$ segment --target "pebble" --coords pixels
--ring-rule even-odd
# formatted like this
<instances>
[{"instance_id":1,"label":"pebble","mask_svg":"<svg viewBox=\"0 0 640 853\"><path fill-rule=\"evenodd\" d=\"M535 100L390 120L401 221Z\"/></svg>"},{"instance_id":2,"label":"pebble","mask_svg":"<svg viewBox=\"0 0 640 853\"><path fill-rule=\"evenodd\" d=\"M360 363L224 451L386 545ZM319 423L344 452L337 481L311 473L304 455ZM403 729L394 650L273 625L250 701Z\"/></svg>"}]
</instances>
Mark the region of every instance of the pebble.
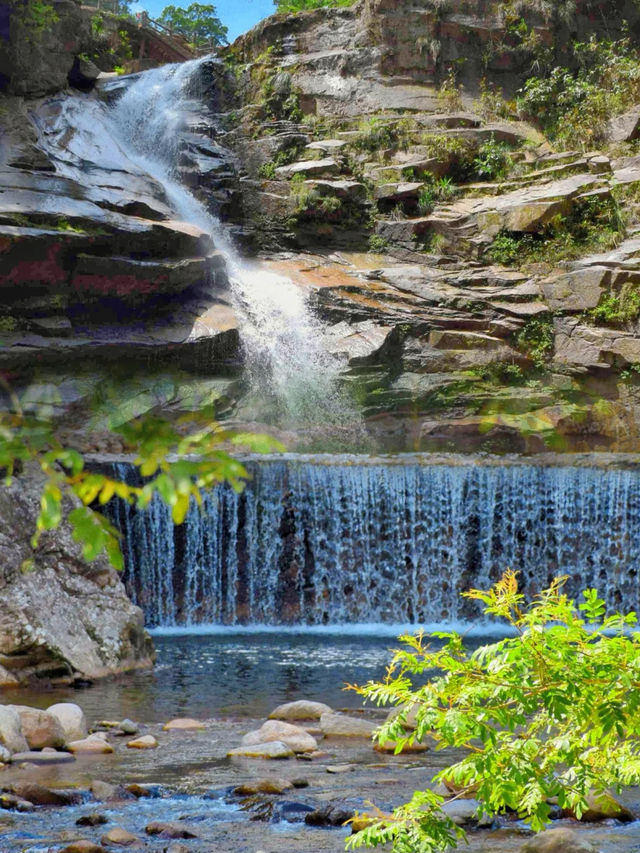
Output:
<instances>
[{"instance_id":1,"label":"pebble","mask_svg":"<svg viewBox=\"0 0 640 853\"><path fill-rule=\"evenodd\" d=\"M127 718L118 724L118 727L123 734L130 735L136 735L139 731L139 725Z\"/></svg>"},{"instance_id":2,"label":"pebble","mask_svg":"<svg viewBox=\"0 0 640 853\"><path fill-rule=\"evenodd\" d=\"M150 735L145 735L134 740L127 742L126 747L133 749L152 749L158 747L158 742L154 736Z\"/></svg>"},{"instance_id":3,"label":"pebble","mask_svg":"<svg viewBox=\"0 0 640 853\"><path fill-rule=\"evenodd\" d=\"M72 753L91 754L107 754L115 752L113 747L102 737L97 734L93 734L84 739L72 742L68 744L68 748Z\"/></svg>"},{"instance_id":4,"label":"pebble","mask_svg":"<svg viewBox=\"0 0 640 853\"><path fill-rule=\"evenodd\" d=\"M68 845L61 850L60 853L107 853L104 847L89 840L77 840Z\"/></svg>"},{"instance_id":5,"label":"pebble","mask_svg":"<svg viewBox=\"0 0 640 853\"><path fill-rule=\"evenodd\" d=\"M148 835L159 835L166 838L178 838L183 839L198 838L199 836L195 829L179 822L152 822L146 826L145 830Z\"/></svg>"},{"instance_id":6,"label":"pebble","mask_svg":"<svg viewBox=\"0 0 640 853\"><path fill-rule=\"evenodd\" d=\"M330 774L338 774L347 772L351 772L356 770L356 765L350 764L340 764L338 765L331 765L326 767L326 772Z\"/></svg>"}]
</instances>

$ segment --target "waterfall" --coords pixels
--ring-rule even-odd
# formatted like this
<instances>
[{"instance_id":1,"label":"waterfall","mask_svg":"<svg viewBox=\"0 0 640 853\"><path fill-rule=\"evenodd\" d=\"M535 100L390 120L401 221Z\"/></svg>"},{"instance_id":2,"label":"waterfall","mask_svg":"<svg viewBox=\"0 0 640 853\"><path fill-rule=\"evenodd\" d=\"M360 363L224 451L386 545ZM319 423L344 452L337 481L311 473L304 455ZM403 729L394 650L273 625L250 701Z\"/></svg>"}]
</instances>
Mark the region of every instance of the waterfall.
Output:
<instances>
[{"instance_id":1,"label":"waterfall","mask_svg":"<svg viewBox=\"0 0 640 853\"><path fill-rule=\"evenodd\" d=\"M392 463L360 457L337 457L327 464L320 458L294 458L250 462L251 479L242 495L223 485L207 493L202 509L193 506L184 525L174 529L168 509L157 499L146 513L120 503L111 507L110 514L123 533L126 562L125 578L134 601L143 607L150 626L222 624L309 625L360 623L434 624L478 618L476 605L459 597L469 587L488 587L507 568L519 569L524 594L534 595L559 574L569 575L568 591L576 596L586 586L596 586L612 607L636 608L639 599L638 572L640 553L640 475L637 471L527 465L483 466L472 464L425 465L401 458ZM130 478L133 469L122 466L117 475Z\"/></svg>"},{"instance_id":2,"label":"waterfall","mask_svg":"<svg viewBox=\"0 0 640 853\"><path fill-rule=\"evenodd\" d=\"M273 421L285 427L318 423L345 424L354 421L354 411L336 385L338 364L321 345L323 331L310 312L305 294L289 279L240 260L220 224L175 176L179 146L179 135L185 126L185 116L202 108L190 95L202 64L212 59L205 58L176 65L164 66L141 74L127 89L111 110L110 118L114 133L130 159L163 186L168 202L179 218L212 234L215 244L225 253L235 309L240 321L240 335L246 358L246 371L254 394L259 398L270 397Z\"/></svg>"}]
</instances>

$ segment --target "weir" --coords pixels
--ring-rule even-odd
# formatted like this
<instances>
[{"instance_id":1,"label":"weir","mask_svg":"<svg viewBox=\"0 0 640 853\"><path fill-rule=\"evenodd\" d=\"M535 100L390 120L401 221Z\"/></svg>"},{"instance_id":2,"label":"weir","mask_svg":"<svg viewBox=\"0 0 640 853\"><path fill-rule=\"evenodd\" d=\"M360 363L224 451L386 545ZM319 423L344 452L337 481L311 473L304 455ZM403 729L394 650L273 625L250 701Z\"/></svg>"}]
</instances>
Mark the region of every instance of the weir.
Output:
<instances>
[{"instance_id":1,"label":"weir","mask_svg":"<svg viewBox=\"0 0 640 853\"><path fill-rule=\"evenodd\" d=\"M157 499L145 513L114 503L109 512L123 534L126 559L125 579L134 601L144 609L149 626L230 625L335 625L355 623L401 623L424 624L470 621L479 615L474 603L459 597L469 587L487 587L509 567L520 571L524 595L534 595L559 574L569 575L567 591L574 595L587 586L596 586L611 605L633 609L639 600L638 569L640 554L640 472L627 470L530 465L420 464L410 458L392 462L361 457L333 457L329 465L323 459L293 458L249 462L252 478L241 495L222 485L207 494L202 510L193 505L184 526L173 528L169 510ZM133 470L119 465L118 476L133 476Z\"/></svg>"}]
</instances>

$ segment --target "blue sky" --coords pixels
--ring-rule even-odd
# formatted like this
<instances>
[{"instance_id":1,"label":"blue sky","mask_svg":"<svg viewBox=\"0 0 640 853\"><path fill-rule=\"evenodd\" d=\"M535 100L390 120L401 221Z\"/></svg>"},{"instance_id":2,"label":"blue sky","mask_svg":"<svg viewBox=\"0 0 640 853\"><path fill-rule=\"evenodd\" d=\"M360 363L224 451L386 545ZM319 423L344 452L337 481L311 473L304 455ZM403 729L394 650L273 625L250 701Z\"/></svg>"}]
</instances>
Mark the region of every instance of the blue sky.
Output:
<instances>
[{"instance_id":1,"label":"blue sky","mask_svg":"<svg viewBox=\"0 0 640 853\"><path fill-rule=\"evenodd\" d=\"M197 0L205 4L212 1L216 7L218 16L229 31L229 40L233 41L237 36L245 32L260 20L274 13L275 9L273 0ZM135 13L144 9L153 17L159 16L163 8L168 5L175 5L181 7L187 7L192 0L141 0L137 3L131 1L131 11Z\"/></svg>"}]
</instances>

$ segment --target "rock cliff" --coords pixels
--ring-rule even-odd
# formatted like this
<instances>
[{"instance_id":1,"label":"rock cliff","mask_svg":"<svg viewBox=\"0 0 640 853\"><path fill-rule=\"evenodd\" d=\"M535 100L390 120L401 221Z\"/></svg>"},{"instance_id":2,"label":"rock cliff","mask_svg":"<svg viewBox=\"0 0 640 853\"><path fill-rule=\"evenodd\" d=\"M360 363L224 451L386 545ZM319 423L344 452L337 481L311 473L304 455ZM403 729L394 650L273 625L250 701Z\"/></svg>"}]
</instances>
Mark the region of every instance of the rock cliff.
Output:
<instances>
[{"instance_id":1,"label":"rock cliff","mask_svg":"<svg viewBox=\"0 0 640 853\"><path fill-rule=\"evenodd\" d=\"M28 470L14 480L13 485L0 489L0 671L0 686L10 686L38 679L66 682L98 678L152 665L154 654L151 641L144 628L142 611L131 604L117 575L105 559L100 558L89 565L83 560L81 547L73 541L70 528L64 523L57 531L44 534L35 552L30 544L39 510L42 479L37 471Z\"/></svg>"}]
</instances>

